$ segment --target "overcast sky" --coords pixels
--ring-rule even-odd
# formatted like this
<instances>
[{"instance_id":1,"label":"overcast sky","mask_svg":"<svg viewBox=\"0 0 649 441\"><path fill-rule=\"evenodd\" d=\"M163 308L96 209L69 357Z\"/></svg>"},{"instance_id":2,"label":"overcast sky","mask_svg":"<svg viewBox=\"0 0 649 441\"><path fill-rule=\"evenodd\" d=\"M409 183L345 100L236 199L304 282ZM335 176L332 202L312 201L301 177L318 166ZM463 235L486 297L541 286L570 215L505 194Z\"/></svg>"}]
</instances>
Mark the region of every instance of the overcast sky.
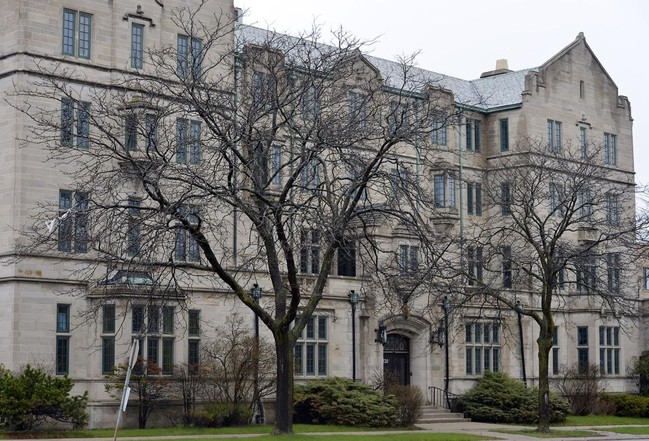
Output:
<instances>
[{"instance_id":1,"label":"overcast sky","mask_svg":"<svg viewBox=\"0 0 649 441\"><path fill-rule=\"evenodd\" d=\"M326 31L342 27L351 34L365 40L378 39L371 49L372 55L390 59L420 51L417 64L423 68L468 80L478 78L482 72L495 69L495 59L508 58L510 69L515 70L539 66L575 39L579 32L584 32L586 40L618 87L619 94L629 96L634 120L634 140L636 179L638 183L649 184L649 86L647 82L649 69L649 0L545 0L540 2L508 0L487 1L481 0L405 0L397 1L375 0L235 0L235 6L245 9L244 23L295 34L310 29L314 22Z\"/></svg>"}]
</instances>

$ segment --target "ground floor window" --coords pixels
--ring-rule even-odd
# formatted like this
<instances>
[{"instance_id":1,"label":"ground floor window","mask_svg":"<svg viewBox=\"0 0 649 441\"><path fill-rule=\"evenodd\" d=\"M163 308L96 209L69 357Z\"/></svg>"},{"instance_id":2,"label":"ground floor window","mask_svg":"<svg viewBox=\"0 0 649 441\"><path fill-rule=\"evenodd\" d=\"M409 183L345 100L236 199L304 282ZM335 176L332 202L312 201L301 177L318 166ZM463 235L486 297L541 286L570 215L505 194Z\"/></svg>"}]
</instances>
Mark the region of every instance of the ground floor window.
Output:
<instances>
[{"instance_id":1,"label":"ground floor window","mask_svg":"<svg viewBox=\"0 0 649 441\"><path fill-rule=\"evenodd\" d=\"M496 372L499 371L500 359L500 326L498 322L469 321L465 325L465 373L468 375L480 375L487 370Z\"/></svg>"},{"instance_id":2,"label":"ground floor window","mask_svg":"<svg viewBox=\"0 0 649 441\"><path fill-rule=\"evenodd\" d=\"M620 375L620 328L617 326L599 326L599 333L600 359L599 361L601 373L605 375Z\"/></svg>"},{"instance_id":3,"label":"ground floor window","mask_svg":"<svg viewBox=\"0 0 649 441\"><path fill-rule=\"evenodd\" d=\"M328 373L328 317L321 315L313 315L308 321L300 337L294 347L294 363L296 375L317 376L326 376Z\"/></svg>"}]
</instances>

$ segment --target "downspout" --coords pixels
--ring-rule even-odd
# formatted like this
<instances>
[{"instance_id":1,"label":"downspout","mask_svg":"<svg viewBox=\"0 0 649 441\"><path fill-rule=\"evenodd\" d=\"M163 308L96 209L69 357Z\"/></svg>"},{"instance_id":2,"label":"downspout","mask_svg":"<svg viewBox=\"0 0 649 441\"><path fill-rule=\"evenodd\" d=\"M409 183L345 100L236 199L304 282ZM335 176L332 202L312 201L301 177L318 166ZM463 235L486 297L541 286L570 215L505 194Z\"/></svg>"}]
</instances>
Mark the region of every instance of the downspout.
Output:
<instances>
[{"instance_id":1,"label":"downspout","mask_svg":"<svg viewBox=\"0 0 649 441\"><path fill-rule=\"evenodd\" d=\"M240 88L242 64L240 59L235 52L234 77L234 85L235 89L234 100L234 105L233 122L235 130L235 137L238 130L238 114L240 99ZM238 211L236 205L233 210L233 240L232 244L233 250L233 263L235 267L237 266L238 244L237 235L238 237ZM238 175L236 157L233 158L234 169L233 184L235 187L234 191L236 191ZM236 143L233 147L237 148L239 147Z\"/></svg>"}]
</instances>

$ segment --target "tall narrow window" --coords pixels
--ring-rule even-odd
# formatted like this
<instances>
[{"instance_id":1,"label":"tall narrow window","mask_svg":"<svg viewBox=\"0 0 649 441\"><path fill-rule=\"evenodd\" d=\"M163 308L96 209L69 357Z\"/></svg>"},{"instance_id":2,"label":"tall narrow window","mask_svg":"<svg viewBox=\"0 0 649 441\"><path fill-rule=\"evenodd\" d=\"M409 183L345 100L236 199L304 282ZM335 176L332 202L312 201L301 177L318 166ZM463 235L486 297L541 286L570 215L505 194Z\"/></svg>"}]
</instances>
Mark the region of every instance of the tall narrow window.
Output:
<instances>
[{"instance_id":1,"label":"tall narrow window","mask_svg":"<svg viewBox=\"0 0 649 441\"><path fill-rule=\"evenodd\" d=\"M589 361L589 348L588 327L583 327L579 326L581 327L577 327L577 363L578 369L580 373L586 373L588 370L590 362Z\"/></svg>"},{"instance_id":2,"label":"tall narrow window","mask_svg":"<svg viewBox=\"0 0 649 441\"><path fill-rule=\"evenodd\" d=\"M301 233L300 264L300 271L305 274L317 274L320 270L320 231L315 229L304 229Z\"/></svg>"},{"instance_id":3,"label":"tall narrow window","mask_svg":"<svg viewBox=\"0 0 649 441\"><path fill-rule=\"evenodd\" d=\"M419 264L419 250L418 246L408 245L403 244L399 246L399 253L398 257L399 271L401 275L406 275L414 273L418 270Z\"/></svg>"},{"instance_id":4,"label":"tall narrow window","mask_svg":"<svg viewBox=\"0 0 649 441\"><path fill-rule=\"evenodd\" d=\"M157 133L158 119L157 115L152 113L145 114L145 122L146 152L150 155L154 155L157 151Z\"/></svg>"},{"instance_id":5,"label":"tall narrow window","mask_svg":"<svg viewBox=\"0 0 649 441\"><path fill-rule=\"evenodd\" d=\"M556 183L552 182L550 185L550 214L553 216L559 217L563 216L565 212L565 208L564 199L565 197L563 189L563 185Z\"/></svg>"},{"instance_id":6,"label":"tall narrow window","mask_svg":"<svg viewBox=\"0 0 649 441\"><path fill-rule=\"evenodd\" d=\"M174 256L177 261L181 261L196 262L200 260L200 249L196 240L192 234L186 228L180 228L176 230L176 238ZM179 210L179 217L189 223L193 227L199 226L199 211L198 207L192 206L181 206Z\"/></svg>"},{"instance_id":7,"label":"tall narrow window","mask_svg":"<svg viewBox=\"0 0 649 441\"><path fill-rule=\"evenodd\" d=\"M617 135L608 133L604 133L604 163L608 165L617 165Z\"/></svg>"},{"instance_id":8,"label":"tall narrow window","mask_svg":"<svg viewBox=\"0 0 649 441\"><path fill-rule=\"evenodd\" d=\"M448 191L447 189L448 195L448 206L451 208L456 208L456 182L455 175L449 173L448 178Z\"/></svg>"},{"instance_id":9,"label":"tall narrow window","mask_svg":"<svg viewBox=\"0 0 649 441\"><path fill-rule=\"evenodd\" d=\"M602 375L620 375L620 326L599 326L600 368Z\"/></svg>"},{"instance_id":10,"label":"tall narrow window","mask_svg":"<svg viewBox=\"0 0 649 441\"><path fill-rule=\"evenodd\" d=\"M344 239L338 250L337 269L337 274L340 276L347 276L356 277L356 245L354 239Z\"/></svg>"},{"instance_id":11,"label":"tall narrow window","mask_svg":"<svg viewBox=\"0 0 649 441\"><path fill-rule=\"evenodd\" d=\"M620 253L606 253L607 271L607 277L608 293L616 295L620 293L621 279L621 273L622 271L620 263Z\"/></svg>"},{"instance_id":12,"label":"tall narrow window","mask_svg":"<svg viewBox=\"0 0 649 441\"><path fill-rule=\"evenodd\" d=\"M201 125L200 121L191 121L190 126L189 153L189 160L190 164L196 164L200 163L201 155Z\"/></svg>"},{"instance_id":13,"label":"tall narrow window","mask_svg":"<svg viewBox=\"0 0 649 441\"><path fill-rule=\"evenodd\" d=\"M512 269L511 246L505 246L501 248L502 258L502 282L503 288L512 288Z\"/></svg>"},{"instance_id":14,"label":"tall narrow window","mask_svg":"<svg viewBox=\"0 0 649 441\"><path fill-rule=\"evenodd\" d=\"M368 96L358 93L354 92L350 92L349 96L349 100L350 120L354 126L361 129L365 128L367 124L367 120L366 107L365 102Z\"/></svg>"},{"instance_id":15,"label":"tall narrow window","mask_svg":"<svg viewBox=\"0 0 649 441\"><path fill-rule=\"evenodd\" d=\"M591 255L587 255L580 258L576 265L576 284L578 292L588 292L593 290L596 285L597 275L597 266L595 257Z\"/></svg>"},{"instance_id":16,"label":"tall narrow window","mask_svg":"<svg viewBox=\"0 0 649 441\"><path fill-rule=\"evenodd\" d=\"M590 190L586 189L587 190L581 190L578 192L578 196L577 200L579 216L580 220L585 221L590 221L592 214L592 206L591 201Z\"/></svg>"},{"instance_id":17,"label":"tall narrow window","mask_svg":"<svg viewBox=\"0 0 649 441\"><path fill-rule=\"evenodd\" d=\"M137 150L137 142L138 122L136 114L130 113L125 116L125 147L127 151L133 151Z\"/></svg>"},{"instance_id":18,"label":"tall narrow window","mask_svg":"<svg viewBox=\"0 0 649 441\"><path fill-rule=\"evenodd\" d=\"M200 362L200 310L188 310L188 357L187 362L191 369L196 369Z\"/></svg>"},{"instance_id":19,"label":"tall narrow window","mask_svg":"<svg viewBox=\"0 0 649 441\"><path fill-rule=\"evenodd\" d=\"M89 149L90 125L90 102L76 101L66 97L61 98L61 132L60 141L62 146L71 147L76 147L80 149Z\"/></svg>"},{"instance_id":20,"label":"tall narrow window","mask_svg":"<svg viewBox=\"0 0 649 441\"><path fill-rule=\"evenodd\" d=\"M610 192L606 193L606 215L607 223L612 226L617 226L619 223L619 198L617 194Z\"/></svg>"},{"instance_id":21,"label":"tall narrow window","mask_svg":"<svg viewBox=\"0 0 649 441\"><path fill-rule=\"evenodd\" d=\"M86 193L77 192L73 192L69 190L59 190L59 215L58 246L59 251L67 252L86 253L88 248L88 228L87 221L88 199Z\"/></svg>"},{"instance_id":22,"label":"tall narrow window","mask_svg":"<svg viewBox=\"0 0 649 441\"><path fill-rule=\"evenodd\" d=\"M643 287L645 290L649 290L649 267L644 267L643 270Z\"/></svg>"},{"instance_id":23,"label":"tall narrow window","mask_svg":"<svg viewBox=\"0 0 649 441\"><path fill-rule=\"evenodd\" d=\"M501 211L502 216L512 215L511 208L512 198L511 191L511 187L510 183L505 182L500 184L501 195L500 199Z\"/></svg>"},{"instance_id":24,"label":"tall narrow window","mask_svg":"<svg viewBox=\"0 0 649 441\"><path fill-rule=\"evenodd\" d=\"M467 118L465 127L466 133L466 151L475 151L476 153L481 151L481 123L479 120Z\"/></svg>"},{"instance_id":25,"label":"tall narrow window","mask_svg":"<svg viewBox=\"0 0 649 441\"><path fill-rule=\"evenodd\" d=\"M64 375L69 373L70 357L69 345L70 337L70 305L64 304L56 304L56 326L55 369L57 375Z\"/></svg>"},{"instance_id":26,"label":"tall narrow window","mask_svg":"<svg viewBox=\"0 0 649 441\"><path fill-rule=\"evenodd\" d=\"M144 37L144 26L141 24L133 23L131 31L131 67L136 69L140 69L143 67Z\"/></svg>"},{"instance_id":27,"label":"tall narrow window","mask_svg":"<svg viewBox=\"0 0 649 441\"><path fill-rule=\"evenodd\" d=\"M561 122L548 119L547 122L547 140L548 150L554 152L560 152L562 147Z\"/></svg>"},{"instance_id":28,"label":"tall narrow window","mask_svg":"<svg viewBox=\"0 0 649 441\"><path fill-rule=\"evenodd\" d=\"M446 115L442 112L437 112L433 117L432 129L431 136L432 143L437 145L446 146L447 144L447 130Z\"/></svg>"},{"instance_id":29,"label":"tall narrow window","mask_svg":"<svg viewBox=\"0 0 649 441\"><path fill-rule=\"evenodd\" d=\"M445 199L446 189L445 174L434 175L434 206L439 208L441 207L445 207Z\"/></svg>"},{"instance_id":30,"label":"tall narrow window","mask_svg":"<svg viewBox=\"0 0 649 441\"><path fill-rule=\"evenodd\" d=\"M102 351L101 370L103 375L107 375L112 374L115 364L115 342L116 320L116 312L114 304L107 304L102 307Z\"/></svg>"},{"instance_id":31,"label":"tall narrow window","mask_svg":"<svg viewBox=\"0 0 649 441\"><path fill-rule=\"evenodd\" d=\"M560 351L558 339L558 329L559 327L555 325L553 332L552 343L552 375L558 375L560 368Z\"/></svg>"},{"instance_id":32,"label":"tall narrow window","mask_svg":"<svg viewBox=\"0 0 649 441\"><path fill-rule=\"evenodd\" d=\"M579 141L580 147L580 155L582 160L583 160L587 159L588 155L588 150L587 129L584 127L580 127Z\"/></svg>"},{"instance_id":33,"label":"tall narrow window","mask_svg":"<svg viewBox=\"0 0 649 441\"><path fill-rule=\"evenodd\" d=\"M270 166L271 176L271 181L272 185L277 186L281 185L282 181L282 150L281 146L277 145L273 145L271 148Z\"/></svg>"},{"instance_id":34,"label":"tall narrow window","mask_svg":"<svg viewBox=\"0 0 649 441\"><path fill-rule=\"evenodd\" d=\"M500 148L501 152L509 152L509 128L508 119L500 119Z\"/></svg>"},{"instance_id":35,"label":"tall narrow window","mask_svg":"<svg viewBox=\"0 0 649 441\"><path fill-rule=\"evenodd\" d=\"M62 53L66 55L89 59L91 54L92 15L87 13L64 8L63 13L62 46Z\"/></svg>"},{"instance_id":36,"label":"tall narrow window","mask_svg":"<svg viewBox=\"0 0 649 441\"><path fill-rule=\"evenodd\" d=\"M579 85L579 95L580 99L584 99L585 97L585 82L582 80L580 80Z\"/></svg>"},{"instance_id":37,"label":"tall narrow window","mask_svg":"<svg viewBox=\"0 0 649 441\"><path fill-rule=\"evenodd\" d=\"M470 245L471 246L467 246L467 259L468 281L468 285L472 286L482 282L483 278L483 271L484 267L483 256L483 247Z\"/></svg>"},{"instance_id":38,"label":"tall narrow window","mask_svg":"<svg viewBox=\"0 0 649 441\"><path fill-rule=\"evenodd\" d=\"M180 163L199 164L201 157L201 125L200 121L189 121L183 118L178 118L176 121L176 161Z\"/></svg>"},{"instance_id":39,"label":"tall narrow window","mask_svg":"<svg viewBox=\"0 0 649 441\"><path fill-rule=\"evenodd\" d=\"M191 76L194 79L199 79L201 74L202 66L202 40L197 38L179 34L177 37L177 65L176 74L182 79L186 79Z\"/></svg>"}]
</instances>

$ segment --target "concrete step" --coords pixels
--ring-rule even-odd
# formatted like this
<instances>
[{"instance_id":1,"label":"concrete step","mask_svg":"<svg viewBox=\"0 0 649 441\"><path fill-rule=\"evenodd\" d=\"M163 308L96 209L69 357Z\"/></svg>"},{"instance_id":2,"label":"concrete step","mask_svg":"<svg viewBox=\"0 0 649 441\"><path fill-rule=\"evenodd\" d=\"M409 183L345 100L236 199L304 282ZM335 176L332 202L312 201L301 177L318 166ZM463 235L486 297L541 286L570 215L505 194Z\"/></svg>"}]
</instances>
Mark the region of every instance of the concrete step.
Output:
<instances>
[{"instance_id":1,"label":"concrete step","mask_svg":"<svg viewBox=\"0 0 649 441\"><path fill-rule=\"evenodd\" d=\"M416 424L427 424L444 423L453 422L470 421L470 418L465 418L463 414L459 413L451 413L448 409L431 406L424 406L422 410L422 415Z\"/></svg>"}]
</instances>

